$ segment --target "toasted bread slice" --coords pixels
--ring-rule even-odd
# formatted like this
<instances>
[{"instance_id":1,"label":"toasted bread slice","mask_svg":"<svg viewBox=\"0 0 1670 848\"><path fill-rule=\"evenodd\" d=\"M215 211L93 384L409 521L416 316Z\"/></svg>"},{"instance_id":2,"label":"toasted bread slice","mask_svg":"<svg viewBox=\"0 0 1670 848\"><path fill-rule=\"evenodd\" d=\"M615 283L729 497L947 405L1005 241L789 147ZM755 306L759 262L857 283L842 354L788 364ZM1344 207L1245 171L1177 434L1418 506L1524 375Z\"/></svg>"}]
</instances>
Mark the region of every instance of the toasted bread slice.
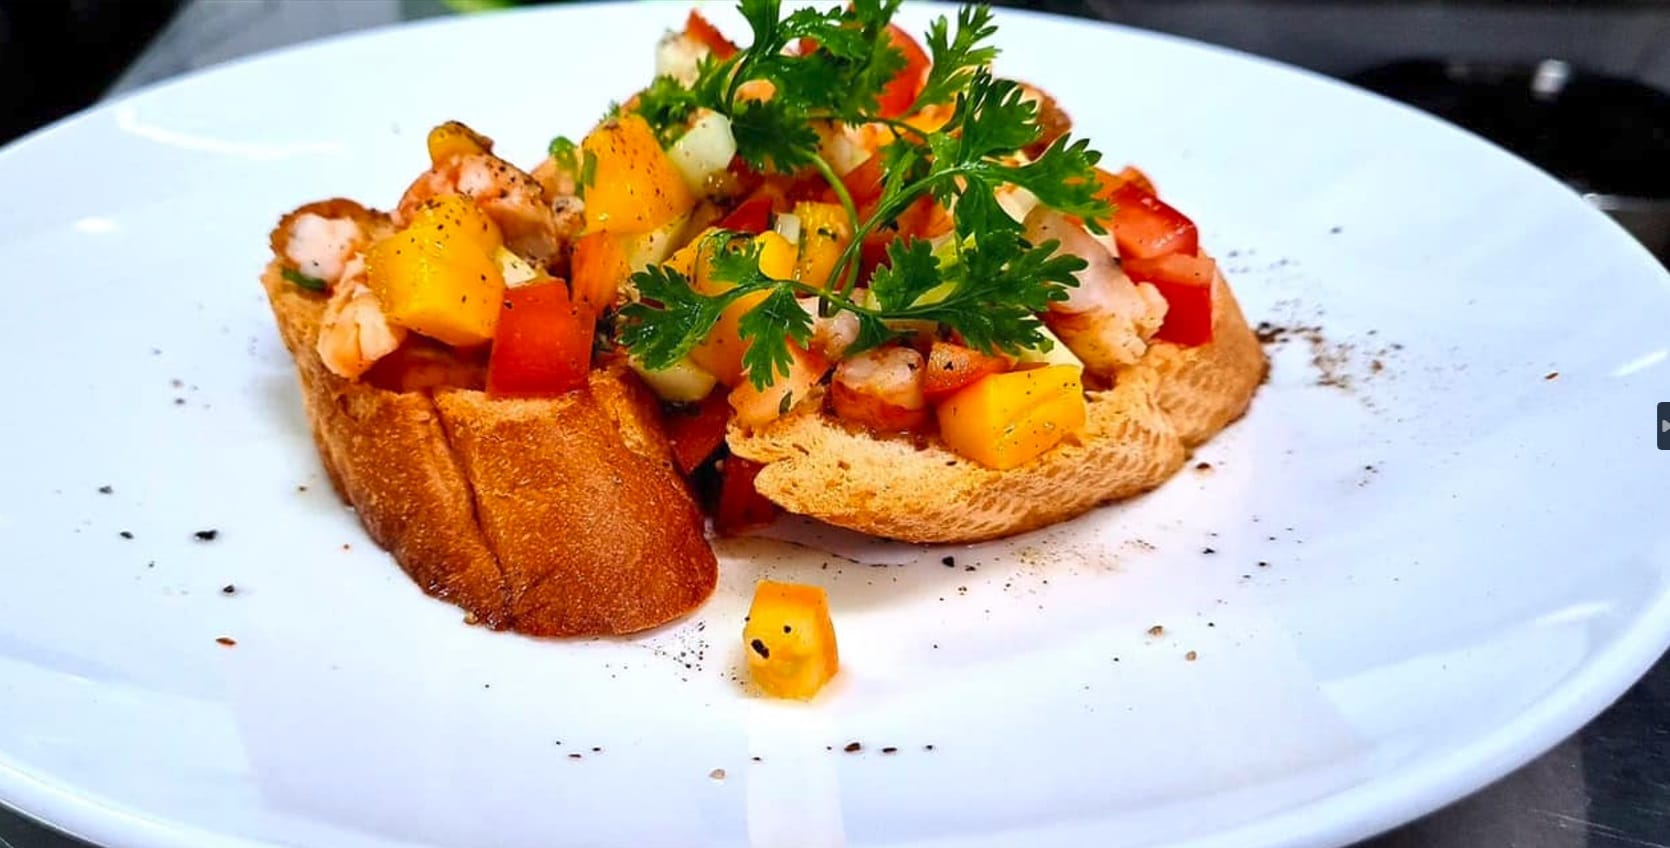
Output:
<instances>
[{"instance_id":1,"label":"toasted bread slice","mask_svg":"<svg viewBox=\"0 0 1670 848\"><path fill-rule=\"evenodd\" d=\"M550 400L494 400L469 389L398 392L331 374L314 350L326 299L283 281L277 261L267 267L262 280L286 345L296 362L305 405L322 460L338 491L356 510L372 538L391 554L424 591L458 605L487 626L535 635L565 636L631 633L659 625L690 612L711 594L717 579L717 560L704 539L702 518L671 458L653 401L630 373L616 367L593 371L589 390Z\"/></svg>"},{"instance_id":2,"label":"toasted bread slice","mask_svg":"<svg viewBox=\"0 0 1670 848\"><path fill-rule=\"evenodd\" d=\"M749 432L733 426L726 439L733 453L765 465L754 482L759 493L788 510L865 533L914 542L969 542L1010 535L1067 519L1102 503L1135 495L1159 485L1181 467L1188 452L1244 413L1267 368L1266 358L1221 275L1214 282L1214 341L1193 349L1157 342L1140 363L1120 371L1111 390L1089 392L1085 431L1019 468L997 471L958 456L936 438L880 437L842 423L824 411L821 398L813 398L765 428Z\"/></svg>"}]
</instances>

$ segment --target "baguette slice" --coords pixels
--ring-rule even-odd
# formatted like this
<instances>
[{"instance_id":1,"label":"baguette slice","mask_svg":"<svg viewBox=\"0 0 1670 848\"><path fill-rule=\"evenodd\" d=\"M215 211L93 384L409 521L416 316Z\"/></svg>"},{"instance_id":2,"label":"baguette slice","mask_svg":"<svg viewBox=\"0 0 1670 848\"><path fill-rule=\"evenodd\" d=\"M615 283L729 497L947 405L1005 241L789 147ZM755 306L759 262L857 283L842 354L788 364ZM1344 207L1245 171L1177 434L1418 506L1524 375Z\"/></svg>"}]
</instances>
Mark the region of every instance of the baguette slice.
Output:
<instances>
[{"instance_id":1,"label":"baguette slice","mask_svg":"<svg viewBox=\"0 0 1670 848\"><path fill-rule=\"evenodd\" d=\"M1214 341L1193 349L1157 342L1138 364L1119 371L1111 390L1088 392L1087 426L1082 433L1021 467L999 472L958 456L935 437L923 441L901 436L879 437L839 421L823 411L822 397L815 397L766 427L749 433L733 425L726 438L733 453L764 464L755 481L758 492L790 511L865 533L918 543L972 542L1024 532L1078 515L1098 504L1129 497L1160 485L1181 467L1188 452L1244 413L1267 370L1267 360L1221 275L1214 282Z\"/></svg>"},{"instance_id":2,"label":"baguette slice","mask_svg":"<svg viewBox=\"0 0 1670 848\"><path fill-rule=\"evenodd\" d=\"M702 518L672 460L654 401L624 368L594 370L589 390L540 400L490 400L480 391L393 392L327 371L314 349L326 299L283 281L276 260L262 278L284 342L296 361L303 398L321 458L339 494L355 508L372 539L389 551L423 591L458 605L485 625L543 637L630 633L654 627L691 612L711 594L717 581L717 562L704 537Z\"/></svg>"}]
</instances>

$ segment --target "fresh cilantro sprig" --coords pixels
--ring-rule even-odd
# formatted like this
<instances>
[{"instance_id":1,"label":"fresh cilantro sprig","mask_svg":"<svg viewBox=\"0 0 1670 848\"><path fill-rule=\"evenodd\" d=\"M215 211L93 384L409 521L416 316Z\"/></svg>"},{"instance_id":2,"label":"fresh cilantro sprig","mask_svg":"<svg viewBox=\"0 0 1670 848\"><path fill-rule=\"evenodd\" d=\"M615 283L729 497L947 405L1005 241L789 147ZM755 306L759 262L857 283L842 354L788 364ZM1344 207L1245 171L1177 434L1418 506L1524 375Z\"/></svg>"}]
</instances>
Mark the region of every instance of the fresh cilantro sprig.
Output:
<instances>
[{"instance_id":1,"label":"fresh cilantro sprig","mask_svg":"<svg viewBox=\"0 0 1670 848\"><path fill-rule=\"evenodd\" d=\"M1031 191L1042 205L1076 217L1098 234L1112 209L1095 196L1098 155L1085 141L1057 138L1034 160L1019 153L1043 136L1037 108L1017 83L995 77L987 67L999 51L987 42L997 32L988 9L976 5L934 22L925 37L932 64L907 115L931 106L951 108L951 121L931 132L879 113L878 100L905 60L887 32L899 0L861 0L844 9L805 9L783 16L779 0L740 0L754 42L725 60L705 59L689 86L667 77L656 80L632 105L668 141L697 109L712 109L729 117L739 156L756 168L788 172L814 167L833 188L851 219L852 239L836 261L826 288L771 278L759 269L760 246L736 233L718 233L699 249L710 279L730 286L720 295L699 294L678 271L655 265L633 276L641 299L622 310L621 340L649 369L669 367L702 341L732 303L763 293L738 321L747 376L760 389L790 372L793 345L806 346L812 336L812 315L846 311L858 317L859 333L853 352L880 346L899 336L898 321L932 321L959 334L966 343L987 352L1049 348L1037 314L1066 297L1085 261L1059 252L1054 241L1033 245L997 200L999 190L1012 185ZM820 155L818 121L857 125L879 123L895 129L895 138L882 149L882 192L859 214L834 170ZM921 240L895 240L860 298L860 250L867 236L895 225L900 215L926 197L955 213L949 253ZM743 96L754 81L770 83L770 97ZM816 310L801 305L816 298Z\"/></svg>"}]
</instances>

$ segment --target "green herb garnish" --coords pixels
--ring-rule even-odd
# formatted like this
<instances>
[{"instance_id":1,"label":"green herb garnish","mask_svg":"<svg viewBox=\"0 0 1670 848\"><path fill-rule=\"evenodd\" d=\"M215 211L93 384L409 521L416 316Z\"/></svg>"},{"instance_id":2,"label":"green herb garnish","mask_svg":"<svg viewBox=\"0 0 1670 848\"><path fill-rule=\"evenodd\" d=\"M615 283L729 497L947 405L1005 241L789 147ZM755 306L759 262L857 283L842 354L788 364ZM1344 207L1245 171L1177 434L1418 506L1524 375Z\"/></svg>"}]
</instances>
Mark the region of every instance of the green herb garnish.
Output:
<instances>
[{"instance_id":1,"label":"green herb garnish","mask_svg":"<svg viewBox=\"0 0 1670 848\"><path fill-rule=\"evenodd\" d=\"M289 267L283 267L280 272L283 279L304 289L315 292L325 292L328 287L327 283L322 279L308 275Z\"/></svg>"},{"instance_id":2,"label":"green herb garnish","mask_svg":"<svg viewBox=\"0 0 1670 848\"><path fill-rule=\"evenodd\" d=\"M800 10L783 17L779 0L741 0L740 8L753 32L753 43L724 61L704 60L695 82L686 86L669 77L658 78L633 104L664 140L677 133L697 109L711 109L729 117L739 156L754 167L786 173L812 167L830 184L851 217L852 241L837 260L826 289L768 277L759 270L759 248L731 233L718 233L701 251L712 258L711 279L732 285L720 296L697 293L680 273L655 266L633 275L641 299L622 310L622 342L650 368L667 368L702 341L727 306L757 291L768 295L741 318L738 330L747 347L742 363L752 384L762 389L791 368L790 343L805 346L811 337L811 317L796 298L817 297L820 314L849 311L860 321L855 352L886 343L897 335L889 326L896 321L936 321L986 353L1049 347L1036 314L1066 297L1085 261L1057 251L1057 243L1030 244L996 199L999 188L1013 184L1033 193L1043 205L1080 218L1096 233L1113 210L1095 195L1097 154L1083 141L1060 137L1031 162L1017 154L1042 136L1036 104L1023 99L1018 83L993 76L986 67L999 52L987 42L997 31L985 6L965 7L953 22L941 16L925 36L932 64L910 112L929 106L952 106L953 118L937 131L925 131L877 112L880 93L905 64L886 31L899 0L860 0L846 9ZM879 123L895 129L895 139L882 149L885 176L881 192L861 216L830 164L820 154L817 121L856 125ZM927 241L894 241L888 248L890 263L874 272L867 297L857 297L861 245L867 236L891 226L914 202L927 197L956 212L951 256L940 258ZM766 102L740 98L743 85L758 80L772 83L774 95ZM803 54L785 49L805 38L818 48Z\"/></svg>"}]
</instances>

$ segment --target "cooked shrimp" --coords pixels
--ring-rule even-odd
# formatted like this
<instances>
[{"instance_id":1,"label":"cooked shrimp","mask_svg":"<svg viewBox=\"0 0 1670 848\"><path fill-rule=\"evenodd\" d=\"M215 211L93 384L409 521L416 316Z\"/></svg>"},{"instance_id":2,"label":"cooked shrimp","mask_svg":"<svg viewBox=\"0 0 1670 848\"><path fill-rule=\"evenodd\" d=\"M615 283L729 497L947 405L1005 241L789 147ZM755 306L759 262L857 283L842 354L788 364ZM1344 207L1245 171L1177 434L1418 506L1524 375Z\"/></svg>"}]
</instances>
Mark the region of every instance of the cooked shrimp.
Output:
<instances>
[{"instance_id":1,"label":"cooked shrimp","mask_svg":"<svg viewBox=\"0 0 1670 848\"><path fill-rule=\"evenodd\" d=\"M900 431L918 429L927 419L927 406L923 391L923 356L911 347L896 346L867 351L844 361L836 368L831 384L831 400L836 414L843 419L864 425L878 431Z\"/></svg>"},{"instance_id":2,"label":"cooked shrimp","mask_svg":"<svg viewBox=\"0 0 1670 848\"><path fill-rule=\"evenodd\" d=\"M360 376L380 358L396 350L408 334L405 328L389 324L374 293L365 283L365 263L362 255L356 255L346 263L340 283L335 286L322 318L316 351L328 369L339 376L350 379Z\"/></svg>"},{"instance_id":3,"label":"cooked shrimp","mask_svg":"<svg viewBox=\"0 0 1670 848\"><path fill-rule=\"evenodd\" d=\"M814 316L811 348L832 361L838 361L847 349L856 341L859 331L859 321L855 314L842 310L831 316Z\"/></svg>"},{"instance_id":4,"label":"cooked shrimp","mask_svg":"<svg viewBox=\"0 0 1670 848\"><path fill-rule=\"evenodd\" d=\"M499 227L510 250L535 261L544 262L560 252L561 242L555 214L544 198L540 184L529 175L490 153L465 153L451 156L417 178L403 195L395 216L397 224L404 224L423 202L440 195L460 194L474 199Z\"/></svg>"},{"instance_id":5,"label":"cooked shrimp","mask_svg":"<svg viewBox=\"0 0 1670 848\"><path fill-rule=\"evenodd\" d=\"M1134 363L1146 352L1148 339L1159 329L1167 309L1166 301L1151 284L1133 284L1109 250L1080 225L1052 209L1040 206L1027 217L1026 237L1035 243L1053 240L1060 242L1060 250L1085 260L1089 266L1075 275L1079 285L1068 289L1068 300L1053 303L1043 320L1092 371L1107 376L1117 367Z\"/></svg>"},{"instance_id":6,"label":"cooked shrimp","mask_svg":"<svg viewBox=\"0 0 1670 848\"><path fill-rule=\"evenodd\" d=\"M274 253L291 267L303 274L323 281L327 287L333 287L340 280L351 257L365 249L378 234L379 217L354 201L334 199L308 204L286 215L272 232L270 240Z\"/></svg>"}]
</instances>

